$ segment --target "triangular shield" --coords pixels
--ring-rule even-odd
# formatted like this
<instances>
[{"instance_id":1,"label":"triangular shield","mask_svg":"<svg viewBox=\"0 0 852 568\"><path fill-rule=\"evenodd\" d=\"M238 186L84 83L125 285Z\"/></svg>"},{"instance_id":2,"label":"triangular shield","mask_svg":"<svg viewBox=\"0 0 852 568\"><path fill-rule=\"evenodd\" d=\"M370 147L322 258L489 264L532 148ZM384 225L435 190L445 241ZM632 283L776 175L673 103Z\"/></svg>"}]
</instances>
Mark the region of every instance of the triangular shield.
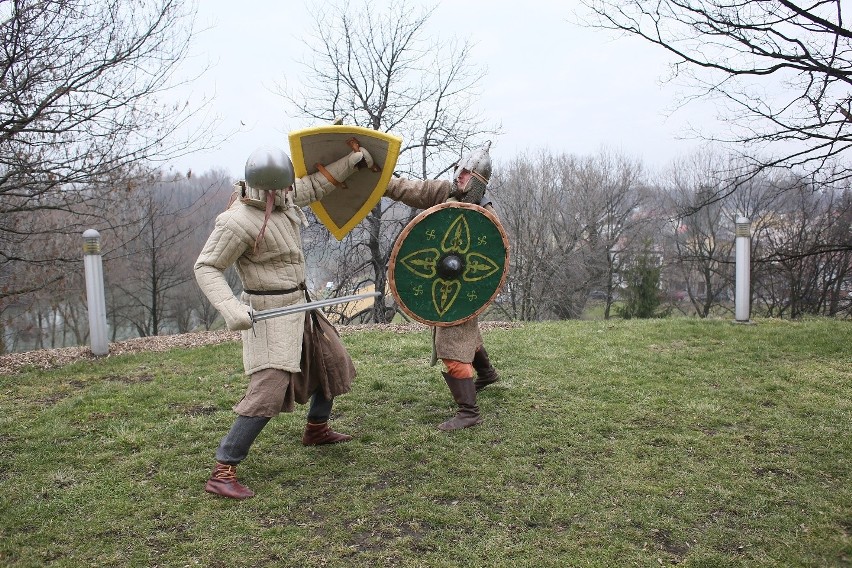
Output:
<instances>
[{"instance_id":1,"label":"triangular shield","mask_svg":"<svg viewBox=\"0 0 852 568\"><path fill-rule=\"evenodd\" d=\"M312 209L318 218L338 240L342 240L372 209L380 200L388 184L400 152L401 139L392 135L363 127L343 125L325 125L290 132L289 137L291 156L296 176L301 177L318 171L317 164L324 166L340 158L352 149L350 140L354 139L371 154L377 167L357 171L345 180L345 188L339 188L321 200L311 204Z\"/></svg>"}]
</instances>

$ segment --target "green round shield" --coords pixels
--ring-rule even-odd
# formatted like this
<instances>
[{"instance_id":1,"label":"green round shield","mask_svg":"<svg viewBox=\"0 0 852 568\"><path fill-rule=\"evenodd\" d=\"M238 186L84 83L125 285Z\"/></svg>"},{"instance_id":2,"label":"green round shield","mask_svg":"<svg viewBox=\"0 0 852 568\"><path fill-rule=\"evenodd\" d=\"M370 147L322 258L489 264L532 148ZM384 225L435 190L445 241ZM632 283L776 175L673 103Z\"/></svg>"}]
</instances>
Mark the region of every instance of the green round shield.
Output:
<instances>
[{"instance_id":1,"label":"green round shield","mask_svg":"<svg viewBox=\"0 0 852 568\"><path fill-rule=\"evenodd\" d=\"M479 205L449 202L434 206L422 212L403 229L392 250L389 266L389 281L392 293L401 309L412 318L428 325L441 326L457 325L479 314L488 306L500 290L507 274L509 247L505 232L494 214Z\"/></svg>"}]
</instances>

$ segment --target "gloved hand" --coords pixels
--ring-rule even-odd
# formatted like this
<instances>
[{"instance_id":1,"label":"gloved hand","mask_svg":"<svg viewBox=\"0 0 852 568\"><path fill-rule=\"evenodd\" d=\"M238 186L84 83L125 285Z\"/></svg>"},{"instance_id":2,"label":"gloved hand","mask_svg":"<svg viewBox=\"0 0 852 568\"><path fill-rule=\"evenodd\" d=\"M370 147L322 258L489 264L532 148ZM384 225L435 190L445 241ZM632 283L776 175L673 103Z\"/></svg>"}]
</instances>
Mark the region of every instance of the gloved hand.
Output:
<instances>
[{"instance_id":1,"label":"gloved hand","mask_svg":"<svg viewBox=\"0 0 852 568\"><path fill-rule=\"evenodd\" d=\"M350 155L350 164L358 169L368 168L372 168L374 164L374 160L365 147L359 147L359 150L354 152Z\"/></svg>"},{"instance_id":2,"label":"gloved hand","mask_svg":"<svg viewBox=\"0 0 852 568\"><path fill-rule=\"evenodd\" d=\"M250 329L253 323L249 314L249 307L244 304L235 298L232 298L232 300L227 302L219 309L224 319L228 330L234 331Z\"/></svg>"}]
</instances>

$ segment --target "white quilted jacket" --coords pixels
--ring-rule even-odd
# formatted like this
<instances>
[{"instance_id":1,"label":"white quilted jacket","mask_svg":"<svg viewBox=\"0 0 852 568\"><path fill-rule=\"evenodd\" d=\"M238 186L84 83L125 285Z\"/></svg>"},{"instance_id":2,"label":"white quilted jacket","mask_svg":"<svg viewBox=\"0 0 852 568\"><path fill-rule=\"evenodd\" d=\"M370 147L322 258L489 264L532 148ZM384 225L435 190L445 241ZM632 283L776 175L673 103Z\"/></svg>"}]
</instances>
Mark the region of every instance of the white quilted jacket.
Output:
<instances>
[{"instance_id":1,"label":"white quilted jacket","mask_svg":"<svg viewBox=\"0 0 852 568\"><path fill-rule=\"evenodd\" d=\"M300 207L320 199L336 188L322 174L316 173L296 180L294 191L287 193L286 198L276 195L276 205L269 219L264 235L255 252L255 241L264 221L265 193L237 183L238 192L245 188L244 196L217 217L214 228L195 264L195 273L198 284L213 306L230 322L244 316L252 306L255 311L305 303L304 291L297 291L283 295L251 295L243 293L240 299L235 297L223 273L234 264L245 290L284 290L296 287L305 282L305 264L299 227L306 219ZM257 322L253 327L242 331L244 369L247 376L269 367L292 372L299 372L305 314L297 313ZM354 171L361 154L355 153L326 167L341 182Z\"/></svg>"}]
</instances>

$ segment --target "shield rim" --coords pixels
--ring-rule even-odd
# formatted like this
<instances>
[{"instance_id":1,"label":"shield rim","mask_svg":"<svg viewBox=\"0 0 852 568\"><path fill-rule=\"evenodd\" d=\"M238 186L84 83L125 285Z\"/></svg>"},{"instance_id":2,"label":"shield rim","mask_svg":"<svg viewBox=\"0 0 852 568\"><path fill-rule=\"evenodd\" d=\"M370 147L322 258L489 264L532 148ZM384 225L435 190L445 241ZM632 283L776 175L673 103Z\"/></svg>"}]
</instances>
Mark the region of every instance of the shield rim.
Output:
<instances>
[{"instance_id":1,"label":"shield rim","mask_svg":"<svg viewBox=\"0 0 852 568\"><path fill-rule=\"evenodd\" d=\"M508 237L502 225L496 215L482 206L474 204L459 202L444 202L428 208L420 213L402 230L393 247L389 258L388 281L391 292L398 305L406 315L419 322L430 326L441 327L450 327L459 325L477 316L491 304L504 286L509 270L510 247ZM472 314L451 322L438 322L426 319L410 310L400 296L396 287L395 274L397 257L402 244L410 232L426 217L439 210L448 208L462 208L474 210L483 214L495 225L499 232L504 245L505 251L502 276L492 295L476 310Z\"/></svg>"},{"instance_id":2,"label":"shield rim","mask_svg":"<svg viewBox=\"0 0 852 568\"><path fill-rule=\"evenodd\" d=\"M313 202L309 205L316 216L338 241L343 239L354 227L360 223L381 199L393 173L400 152L402 139L394 135L363 127L348 125L323 125L291 131L288 137L296 178L307 176L309 172L306 163L302 146L299 141L310 136L320 134L331 134L379 139L387 143L387 151L384 164L380 164L382 172L376 185L371 193L362 205L347 222L339 226L331 217L321 200Z\"/></svg>"}]
</instances>

